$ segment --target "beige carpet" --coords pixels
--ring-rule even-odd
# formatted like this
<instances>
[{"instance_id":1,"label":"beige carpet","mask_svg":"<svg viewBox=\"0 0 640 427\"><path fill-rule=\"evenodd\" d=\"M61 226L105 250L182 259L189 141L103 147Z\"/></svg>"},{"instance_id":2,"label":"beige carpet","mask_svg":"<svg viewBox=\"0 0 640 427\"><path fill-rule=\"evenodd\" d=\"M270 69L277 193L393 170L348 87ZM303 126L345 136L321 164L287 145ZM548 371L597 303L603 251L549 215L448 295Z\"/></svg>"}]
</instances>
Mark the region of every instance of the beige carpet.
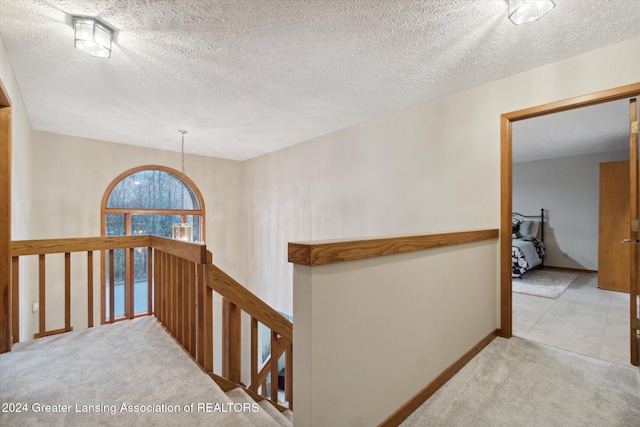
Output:
<instances>
[{"instance_id":1,"label":"beige carpet","mask_svg":"<svg viewBox=\"0 0 640 427\"><path fill-rule=\"evenodd\" d=\"M0 426L240 426L261 425L255 416L250 423L244 414L231 412L185 412L184 407L193 404L223 405L233 402L192 361L152 317L138 319L18 344L12 352L0 355L0 405L18 404L28 412L0 412ZM640 426L640 371L516 338L508 340L497 338L402 424L408 426ZM150 413L124 412L123 406L151 407L159 411ZM83 406L103 409L103 412L77 413L76 404L81 410ZM45 412L67 407L69 413ZM169 406L180 409L171 412Z\"/></svg>"},{"instance_id":2,"label":"beige carpet","mask_svg":"<svg viewBox=\"0 0 640 427\"><path fill-rule=\"evenodd\" d=\"M640 370L603 361L517 338L505 339L497 338L405 421L401 426L492 427L504 426L547 427L604 427L640 427Z\"/></svg>"},{"instance_id":3,"label":"beige carpet","mask_svg":"<svg viewBox=\"0 0 640 427\"><path fill-rule=\"evenodd\" d=\"M204 425L227 426L252 426L241 412L221 412L232 402L208 376L202 372L190 358L161 327L154 317L142 318L17 344L12 352L0 354L0 405L10 412L0 411L0 426L197 426ZM18 412L9 404L18 404L27 411ZM195 409L187 413L184 408L193 404ZM75 412L85 407L93 412ZM66 408L69 412L47 412ZM148 412L133 412L137 408ZM199 412L198 404L204 405Z\"/></svg>"}]
</instances>

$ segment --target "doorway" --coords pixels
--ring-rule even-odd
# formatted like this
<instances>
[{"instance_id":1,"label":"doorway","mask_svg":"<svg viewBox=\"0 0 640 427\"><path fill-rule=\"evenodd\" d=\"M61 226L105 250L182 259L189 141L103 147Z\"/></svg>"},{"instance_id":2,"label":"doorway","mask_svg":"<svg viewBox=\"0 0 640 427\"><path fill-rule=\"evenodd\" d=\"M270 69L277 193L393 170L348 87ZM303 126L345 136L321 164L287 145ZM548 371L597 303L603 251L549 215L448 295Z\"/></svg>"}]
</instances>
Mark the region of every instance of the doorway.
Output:
<instances>
[{"instance_id":1,"label":"doorway","mask_svg":"<svg viewBox=\"0 0 640 427\"><path fill-rule=\"evenodd\" d=\"M555 113L632 97L640 95L640 83L634 84L592 94L504 114L501 117L501 236L507 236L511 234L511 217L513 209L513 171L512 158L513 154L512 139L512 123L521 120L548 115ZM511 239L502 238L500 250L501 254L501 336L508 338L512 336L512 306L511 247ZM637 344L632 343L632 352L635 357L631 359L634 365L638 365ZM631 296L635 297L635 292L632 291Z\"/></svg>"}]
</instances>

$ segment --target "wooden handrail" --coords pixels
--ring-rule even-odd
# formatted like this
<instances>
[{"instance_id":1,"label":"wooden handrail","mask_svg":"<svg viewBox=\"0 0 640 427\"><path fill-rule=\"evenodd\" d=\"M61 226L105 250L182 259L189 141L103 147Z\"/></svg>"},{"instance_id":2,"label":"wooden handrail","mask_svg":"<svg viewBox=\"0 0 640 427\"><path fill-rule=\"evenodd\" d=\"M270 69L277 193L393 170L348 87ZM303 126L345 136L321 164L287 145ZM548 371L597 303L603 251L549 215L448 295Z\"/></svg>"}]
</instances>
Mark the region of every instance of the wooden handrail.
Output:
<instances>
[{"instance_id":1,"label":"wooden handrail","mask_svg":"<svg viewBox=\"0 0 640 427\"><path fill-rule=\"evenodd\" d=\"M204 244L198 243L185 242L169 238L152 235L148 236L150 240L149 246L162 251L198 264L211 264L211 252L209 252Z\"/></svg>"},{"instance_id":2,"label":"wooden handrail","mask_svg":"<svg viewBox=\"0 0 640 427\"><path fill-rule=\"evenodd\" d=\"M211 264L209 268L209 278L208 285L213 290L236 305L251 316L255 317L257 320L289 341L293 339L292 328L292 323L228 275L215 265Z\"/></svg>"},{"instance_id":3,"label":"wooden handrail","mask_svg":"<svg viewBox=\"0 0 640 427\"><path fill-rule=\"evenodd\" d=\"M139 247L152 247L195 263L206 264L211 262L211 257L204 244L186 242L152 235L138 235L134 236L113 236L78 238L27 240L11 241L11 256L21 256L62 253L94 251L99 250L128 249Z\"/></svg>"},{"instance_id":4,"label":"wooden handrail","mask_svg":"<svg viewBox=\"0 0 640 427\"><path fill-rule=\"evenodd\" d=\"M288 260L292 263L310 266L314 266L408 252L432 248L455 245L499 238L499 229L486 229L481 230L432 234L399 236L378 238L327 240L312 242L291 242L288 246Z\"/></svg>"},{"instance_id":5,"label":"wooden handrail","mask_svg":"<svg viewBox=\"0 0 640 427\"><path fill-rule=\"evenodd\" d=\"M137 236L110 236L100 237L78 238L50 239L11 241L11 256L41 255L48 254L92 251L101 250L109 250L127 248L146 247L150 246L150 235L141 235Z\"/></svg>"}]
</instances>

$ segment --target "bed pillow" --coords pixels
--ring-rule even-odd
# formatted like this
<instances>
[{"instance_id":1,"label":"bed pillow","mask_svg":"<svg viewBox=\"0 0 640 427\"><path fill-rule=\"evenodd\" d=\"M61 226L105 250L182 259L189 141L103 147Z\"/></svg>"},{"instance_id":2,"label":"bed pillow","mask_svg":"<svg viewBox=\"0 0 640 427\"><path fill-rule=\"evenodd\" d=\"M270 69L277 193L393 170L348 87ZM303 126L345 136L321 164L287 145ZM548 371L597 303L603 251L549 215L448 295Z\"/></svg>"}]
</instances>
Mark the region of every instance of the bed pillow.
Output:
<instances>
[{"instance_id":1,"label":"bed pillow","mask_svg":"<svg viewBox=\"0 0 640 427\"><path fill-rule=\"evenodd\" d=\"M515 219L512 218L512 238L518 238L519 236L519 230L521 223L519 220Z\"/></svg>"},{"instance_id":2,"label":"bed pillow","mask_svg":"<svg viewBox=\"0 0 640 427\"><path fill-rule=\"evenodd\" d=\"M537 238L538 234L539 224L541 224L537 221L530 220L526 220L521 223L518 230L518 235L523 238Z\"/></svg>"}]
</instances>

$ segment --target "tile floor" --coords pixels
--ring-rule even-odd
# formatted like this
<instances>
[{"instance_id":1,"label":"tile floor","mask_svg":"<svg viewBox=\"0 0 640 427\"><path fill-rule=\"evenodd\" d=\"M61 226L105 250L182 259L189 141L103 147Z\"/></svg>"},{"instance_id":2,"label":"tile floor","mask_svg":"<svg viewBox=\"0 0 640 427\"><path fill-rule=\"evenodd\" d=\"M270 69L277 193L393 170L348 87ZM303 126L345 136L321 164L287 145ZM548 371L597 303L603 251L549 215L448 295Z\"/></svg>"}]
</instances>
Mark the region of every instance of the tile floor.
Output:
<instances>
[{"instance_id":1,"label":"tile floor","mask_svg":"<svg viewBox=\"0 0 640 427\"><path fill-rule=\"evenodd\" d=\"M629 360L630 351L629 332L629 293L604 290L597 288L597 273L580 273L578 277L557 300L516 293L513 293L513 335L533 341L631 367Z\"/></svg>"}]
</instances>

